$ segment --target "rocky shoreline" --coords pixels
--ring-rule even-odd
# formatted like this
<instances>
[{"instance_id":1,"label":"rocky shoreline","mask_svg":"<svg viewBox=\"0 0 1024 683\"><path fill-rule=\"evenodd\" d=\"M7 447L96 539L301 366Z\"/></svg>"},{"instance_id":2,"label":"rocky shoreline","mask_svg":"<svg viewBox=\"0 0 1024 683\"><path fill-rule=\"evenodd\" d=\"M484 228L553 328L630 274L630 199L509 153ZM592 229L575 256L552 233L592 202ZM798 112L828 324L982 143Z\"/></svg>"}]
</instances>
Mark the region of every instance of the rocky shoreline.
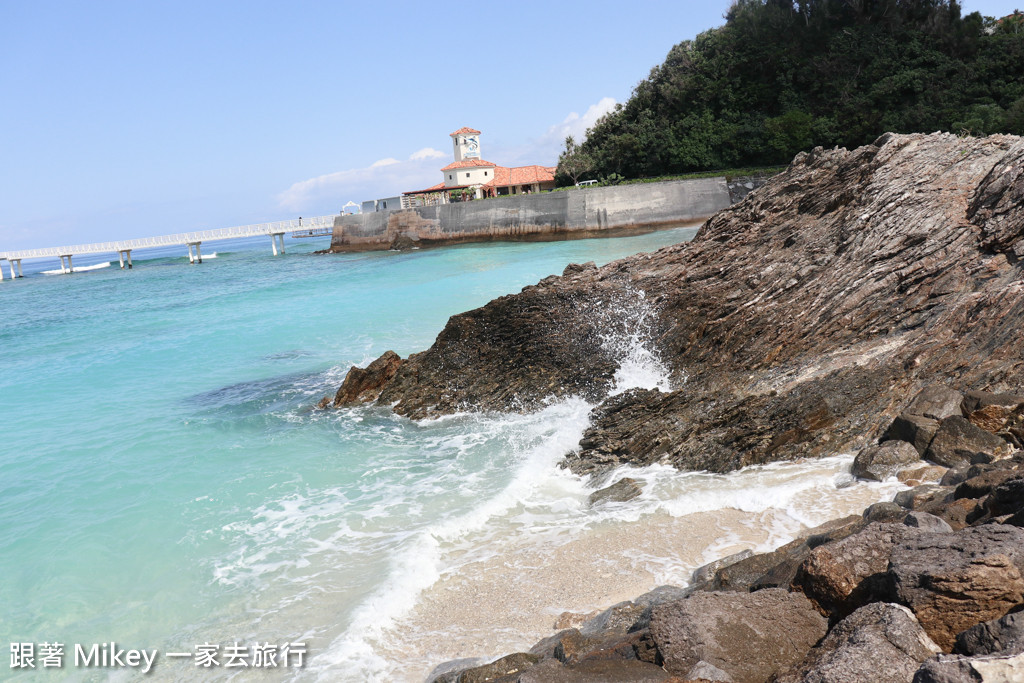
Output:
<instances>
[{"instance_id":1,"label":"rocky shoreline","mask_svg":"<svg viewBox=\"0 0 1024 683\"><path fill-rule=\"evenodd\" d=\"M539 642L531 651L459 671L437 670L436 681L891 681L1024 680L1024 637L1015 615L1024 605L1024 431L1024 335L1019 334L1024 305L1024 140L1013 136L887 135L858 150L817 150L797 157L789 169L705 223L693 241L597 267L585 263L451 319L430 349L403 360L390 352L366 369L354 368L326 407L373 401L415 419L466 410L531 410L554 398L579 395L596 404L588 431L562 464L574 472L598 477L622 465L668 464L680 469L725 473L750 465L859 450L854 473L876 479L898 474L918 485L857 518L837 521L769 554L737 558L698 571L689 588L661 588ZM625 345L640 340L669 371L670 388L614 391Z\"/></svg>"}]
</instances>

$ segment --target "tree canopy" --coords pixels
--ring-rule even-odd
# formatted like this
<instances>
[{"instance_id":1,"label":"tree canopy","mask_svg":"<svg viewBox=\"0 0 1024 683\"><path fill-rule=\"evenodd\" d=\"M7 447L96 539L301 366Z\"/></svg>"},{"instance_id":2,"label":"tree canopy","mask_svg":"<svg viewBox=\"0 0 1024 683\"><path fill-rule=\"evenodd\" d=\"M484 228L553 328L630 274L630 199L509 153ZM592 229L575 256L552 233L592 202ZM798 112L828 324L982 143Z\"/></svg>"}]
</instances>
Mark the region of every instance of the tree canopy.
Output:
<instances>
[{"instance_id":1,"label":"tree canopy","mask_svg":"<svg viewBox=\"0 0 1024 683\"><path fill-rule=\"evenodd\" d=\"M854 147L870 142L883 132L932 132L938 130L984 135L1000 132L1024 134L1024 36L1019 15L998 21L973 13L963 17L957 0L736 0L726 15L726 24L672 47L665 60L634 88L631 98L598 121L581 144L569 151L592 162L591 176L600 177L616 173L631 178L735 167L763 166L787 163L796 152L819 145ZM567 179L569 169L560 167L560 177Z\"/></svg>"}]
</instances>

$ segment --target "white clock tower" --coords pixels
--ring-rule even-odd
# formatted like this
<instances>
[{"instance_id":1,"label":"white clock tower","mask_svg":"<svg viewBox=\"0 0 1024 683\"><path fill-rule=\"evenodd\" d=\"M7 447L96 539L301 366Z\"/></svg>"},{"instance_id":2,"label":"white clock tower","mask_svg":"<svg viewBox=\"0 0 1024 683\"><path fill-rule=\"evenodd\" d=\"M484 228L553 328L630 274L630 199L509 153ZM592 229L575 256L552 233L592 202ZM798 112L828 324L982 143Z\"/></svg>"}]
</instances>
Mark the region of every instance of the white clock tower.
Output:
<instances>
[{"instance_id":1,"label":"white clock tower","mask_svg":"<svg viewBox=\"0 0 1024 683\"><path fill-rule=\"evenodd\" d=\"M466 160L481 159L480 146L480 131L468 127L464 127L450 134L453 141L454 158L456 162Z\"/></svg>"}]
</instances>

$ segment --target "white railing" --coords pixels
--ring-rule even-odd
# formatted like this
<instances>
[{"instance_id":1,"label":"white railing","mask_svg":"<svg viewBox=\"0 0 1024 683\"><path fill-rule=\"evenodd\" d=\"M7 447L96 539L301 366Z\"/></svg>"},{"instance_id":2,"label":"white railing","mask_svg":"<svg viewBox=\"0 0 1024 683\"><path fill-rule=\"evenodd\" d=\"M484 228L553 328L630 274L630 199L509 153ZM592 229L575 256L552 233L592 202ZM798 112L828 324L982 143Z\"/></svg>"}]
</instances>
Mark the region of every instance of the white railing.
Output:
<instances>
[{"instance_id":1,"label":"white railing","mask_svg":"<svg viewBox=\"0 0 1024 683\"><path fill-rule=\"evenodd\" d=\"M198 242L265 235L280 234L295 231L304 231L309 229L333 227L335 216L331 215L259 224L136 239L88 244L4 252L0 252L0 260L25 259L112 252L153 247L184 245Z\"/></svg>"}]
</instances>

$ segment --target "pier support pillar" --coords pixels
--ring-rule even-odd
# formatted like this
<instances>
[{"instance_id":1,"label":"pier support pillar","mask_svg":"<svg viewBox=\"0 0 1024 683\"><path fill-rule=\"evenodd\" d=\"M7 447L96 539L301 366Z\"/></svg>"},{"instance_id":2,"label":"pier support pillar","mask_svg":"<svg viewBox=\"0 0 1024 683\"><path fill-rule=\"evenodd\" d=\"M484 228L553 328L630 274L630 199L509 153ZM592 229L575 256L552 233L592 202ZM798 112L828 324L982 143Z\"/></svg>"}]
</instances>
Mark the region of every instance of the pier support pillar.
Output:
<instances>
[{"instance_id":1,"label":"pier support pillar","mask_svg":"<svg viewBox=\"0 0 1024 683\"><path fill-rule=\"evenodd\" d=\"M121 269L125 269L126 260L128 269L132 269L131 249L126 249L124 250L119 250L119 260Z\"/></svg>"},{"instance_id":2,"label":"pier support pillar","mask_svg":"<svg viewBox=\"0 0 1024 683\"><path fill-rule=\"evenodd\" d=\"M17 277L20 278L24 277L23 274L21 264L22 259L18 258L20 259L15 259L11 261L12 265L15 264L17 265Z\"/></svg>"},{"instance_id":3,"label":"pier support pillar","mask_svg":"<svg viewBox=\"0 0 1024 683\"><path fill-rule=\"evenodd\" d=\"M2 263L0 263L0 281L3 281L4 277L3 276L3 272Z\"/></svg>"},{"instance_id":4,"label":"pier support pillar","mask_svg":"<svg viewBox=\"0 0 1024 683\"><path fill-rule=\"evenodd\" d=\"M21 270L21 259L8 259L9 264L11 279L14 279L19 277L23 277Z\"/></svg>"},{"instance_id":5,"label":"pier support pillar","mask_svg":"<svg viewBox=\"0 0 1024 683\"><path fill-rule=\"evenodd\" d=\"M272 243L273 255L277 256L279 252L283 255L285 252L285 243L284 241L285 233L271 233ZM278 239L280 239L280 246L278 246Z\"/></svg>"},{"instance_id":6,"label":"pier support pillar","mask_svg":"<svg viewBox=\"0 0 1024 683\"><path fill-rule=\"evenodd\" d=\"M189 257L190 263L202 263L201 248L201 242L196 242L192 243L188 243L189 253ZM195 248L195 252L193 256L193 246Z\"/></svg>"},{"instance_id":7,"label":"pier support pillar","mask_svg":"<svg viewBox=\"0 0 1024 683\"><path fill-rule=\"evenodd\" d=\"M66 274L73 272L72 255L68 254L69 255L61 255L61 268L62 272ZM66 266L65 263L65 258L66 260Z\"/></svg>"}]
</instances>

